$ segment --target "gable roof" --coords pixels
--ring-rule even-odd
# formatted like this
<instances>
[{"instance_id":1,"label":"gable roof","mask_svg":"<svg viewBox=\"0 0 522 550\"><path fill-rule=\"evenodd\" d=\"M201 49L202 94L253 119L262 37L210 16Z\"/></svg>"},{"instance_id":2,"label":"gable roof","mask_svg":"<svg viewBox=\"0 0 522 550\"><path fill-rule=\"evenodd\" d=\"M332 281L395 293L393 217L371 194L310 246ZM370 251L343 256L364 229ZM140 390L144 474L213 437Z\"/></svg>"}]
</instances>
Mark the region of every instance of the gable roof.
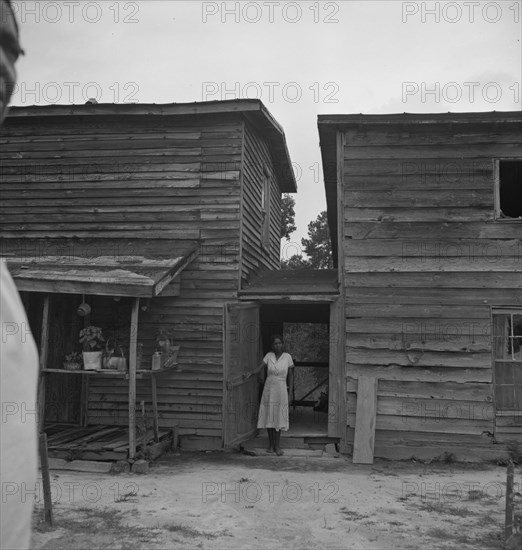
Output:
<instances>
[{"instance_id":1,"label":"gable roof","mask_svg":"<svg viewBox=\"0 0 522 550\"><path fill-rule=\"evenodd\" d=\"M86 116L93 117L116 116L129 117L136 116L145 117L168 116L193 116L224 114L241 114L262 134L266 137L271 147L274 161L274 167L282 192L294 193L298 190L283 129L260 100L256 99L241 99L235 100L183 103L155 104L136 103L120 104L113 104L55 105L20 107L10 107L7 119L21 119L35 117L67 117Z\"/></svg>"}]
</instances>

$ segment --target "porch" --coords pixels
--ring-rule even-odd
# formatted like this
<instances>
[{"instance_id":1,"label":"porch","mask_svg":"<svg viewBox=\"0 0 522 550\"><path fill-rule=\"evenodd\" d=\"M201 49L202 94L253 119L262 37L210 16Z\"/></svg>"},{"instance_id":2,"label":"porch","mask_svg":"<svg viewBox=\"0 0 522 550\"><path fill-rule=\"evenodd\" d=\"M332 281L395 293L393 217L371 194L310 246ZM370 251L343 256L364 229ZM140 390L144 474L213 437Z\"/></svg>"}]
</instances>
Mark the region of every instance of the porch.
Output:
<instances>
[{"instance_id":1,"label":"porch","mask_svg":"<svg viewBox=\"0 0 522 550\"><path fill-rule=\"evenodd\" d=\"M146 311L163 290L170 295L179 295L179 274L198 254L193 248L188 254L168 259L152 259L140 256L102 257L7 257L13 278L22 297L33 336L39 345L40 368L37 404L39 431L47 433L49 457L53 458L106 461L127 460L132 463L138 458L154 459L178 438L175 427L159 430L157 386L162 374L179 368L177 361L178 346L169 346L157 368L153 371L147 357L151 357L154 343L150 336L138 331L139 312ZM106 345L105 360L93 369L82 368L80 356L72 369L68 364L68 357L76 354L80 329L95 326L103 328ZM123 360L116 363L117 368L109 362L113 352L107 347L110 339Z\"/></svg>"},{"instance_id":2,"label":"porch","mask_svg":"<svg viewBox=\"0 0 522 550\"><path fill-rule=\"evenodd\" d=\"M59 458L68 461L78 460L99 461L118 461L127 460L130 452L129 443L129 432L128 427L103 425L89 426L82 426L67 424L50 424L44 427L44 431L47 435L48 453L49 458ZM159 430L157 435L150 431L142 435L138 433L136 441L135 459L153 460L161 455L165 451L173 446L177 438L176 429L171 430Z\"/></svg>"}]
</instances>

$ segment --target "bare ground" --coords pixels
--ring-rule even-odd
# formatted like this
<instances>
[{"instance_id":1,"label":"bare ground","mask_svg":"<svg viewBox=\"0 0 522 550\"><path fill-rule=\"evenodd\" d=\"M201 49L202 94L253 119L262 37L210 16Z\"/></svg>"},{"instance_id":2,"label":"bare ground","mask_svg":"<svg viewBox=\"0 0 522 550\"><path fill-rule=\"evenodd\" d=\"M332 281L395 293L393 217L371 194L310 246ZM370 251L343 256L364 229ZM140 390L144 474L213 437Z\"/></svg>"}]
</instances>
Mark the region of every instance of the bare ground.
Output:
<instances>
[{"instance_id":1,"label":"bare ground","mask_svg":"<svg viewBox=\"0 0 522 550\"><path fill-rule=\"evenodd\" d=\"M153 464L147 475L127 474L111 475L61 471L51 471L55 524L51 529L43 521L43 503L38 499L34 517L32 549L170 549L193 548L216 549L278 548L351 549L502 549L505 498L505 468L493 465L476 465L378 461L372 466L353 465L347 457L298 458L294 457L253 457L236 454L214 452L171 455Z\"/></svg>"}]
</instances>

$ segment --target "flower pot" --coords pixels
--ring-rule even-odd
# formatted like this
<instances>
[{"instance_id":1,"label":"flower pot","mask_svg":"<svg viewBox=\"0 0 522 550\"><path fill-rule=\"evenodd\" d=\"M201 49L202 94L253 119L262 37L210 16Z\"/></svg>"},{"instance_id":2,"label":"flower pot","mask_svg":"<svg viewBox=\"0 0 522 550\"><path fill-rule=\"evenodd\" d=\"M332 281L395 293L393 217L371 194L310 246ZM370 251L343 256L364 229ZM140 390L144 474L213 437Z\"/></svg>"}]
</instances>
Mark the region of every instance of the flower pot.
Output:
<instances>
[{"instance_id":1,"label":"flower pot","mask_svg":"<svg viewBox=\"0 0 522 550\"><path fill-rule=\"evenodd\" d=\"M84 368L86 370L100 370L102 367L102 359L103 351L95 351L93 352L83 352L83 356Z\"/></svg>"}]
</instances>

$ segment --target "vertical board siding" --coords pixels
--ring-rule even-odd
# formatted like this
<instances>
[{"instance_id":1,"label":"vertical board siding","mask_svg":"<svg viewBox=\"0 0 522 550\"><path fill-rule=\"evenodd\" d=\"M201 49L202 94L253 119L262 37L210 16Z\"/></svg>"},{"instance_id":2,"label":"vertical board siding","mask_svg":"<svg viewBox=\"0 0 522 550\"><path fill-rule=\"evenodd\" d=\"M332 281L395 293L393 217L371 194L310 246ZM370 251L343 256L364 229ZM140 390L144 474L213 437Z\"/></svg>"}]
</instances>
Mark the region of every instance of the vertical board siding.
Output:
<instances>
[{"instance_id":1,"label":"vertical board siding","mask_svg":"<svg viewBox=\"0 0 522 550\"><path fill-rule=\"evenodd\" d=\"M146 311L140 311L138 342L144 343L144 363L150 365L157 329L163 328L173 335L174 343L181 346L178 359L182 372L164 374L158 380L158 401L161 427L169 427L178 422L181 434L221 437L223 356L222 341L223 304L237 297L239 264L240 182L242 144L242 123L239 115L222 114L191 117L73 117L49 119L7 119L0 138L2 163L0 208L3 252L24 256L57 255L143 255L149 257L177 257L199 245L199 256L182 272L180 296L160 296L151 300ZM123 380L94 377L90 379L89 412L91 423L127 424L127 386ZM137 421L141 422L141 401L145 401L145 423L151 423L150 380L137 380ZM111 317L111 298L99 301L98 317L102 323Z\"/></svg>"},{"instance_id":2,"label":"vertical board siding","mask_svg":"<svg viewBox=\"0 0 522 550\"><path fill-rule=\"evenodd\" d=\"M342 163L344 200L342 251L345 292L348 437L353 442L357 401L357 377L370 375L379 378L376 427L376 455L396 445L457 445L463 441L478 444L491 441L495 423L493 386L492 382L490 309L491 305L522 306L521 224L494 221L494 157L522 157L519 128L507 131L494 124L468 124L464 131L448 124L404 125L373 125L371 129L363 124L346 129Z\"/></svg>"},{"instance_id":3,"label":"vertical board siding","mask_svg":"<svg viewBox=\"0 0 522 550\"><path fill-rule=\"evenodd\" d=\"M267 269L279 269L280 243L281 205L281 191L274 170L274 164L267 140L254 130L250 124L245 122L243 180L242 251L241 279L246 282L257 271ZM262 240L261 230L262 222L261 200L264 177L263 165L266 165L271 174L270 185L270 218L269 222L270 240L270 246L268 251L261 246Z\"/></svg>"}]
</instances>

